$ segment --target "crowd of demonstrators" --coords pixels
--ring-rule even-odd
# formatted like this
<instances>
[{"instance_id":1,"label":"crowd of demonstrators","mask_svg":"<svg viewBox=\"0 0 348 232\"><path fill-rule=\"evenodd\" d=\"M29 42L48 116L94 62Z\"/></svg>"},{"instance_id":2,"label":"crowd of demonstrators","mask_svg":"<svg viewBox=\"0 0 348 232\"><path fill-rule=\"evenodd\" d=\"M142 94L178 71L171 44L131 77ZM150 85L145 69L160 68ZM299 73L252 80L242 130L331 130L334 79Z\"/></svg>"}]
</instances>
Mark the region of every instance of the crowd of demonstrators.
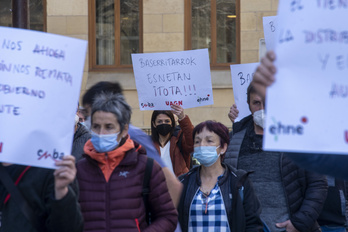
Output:
<instances>
[{"instance_id":1,"label":"crowd of demonstrators","mask_svg":"<svg viewBox=\"0 0 348 232\"><path fill-rule=\"evenodd\" d=\"M149 180L148 209L146 209L142 195L143 191L143 182L148 158L141 149L128 135L128 131L131 115L131 108L125 101L121 94L109 94L100 94L94 101L91 112L91 132L92 138L86 143L84 148L85 154L84 158L77 163L77 177L80 189L80 195L79 200L84 218L85 222L85 231L174 231L177 223L177 213L168 191L163 172L157 162L154 162ZM151 223L149 226L146 221L147 210L151 210Z\"/></svg>"},{"instance_id":2,"label":"crowd of demonstrators","mask_svg":"<svg viewBox=\"0 0 348 232\"><path fill-rule=\"evenodd\" d=\"M247 231L262 231L263 227L260 218L261 206L255 194L247 172L236 169L222 162L229 143L229 138L228 129L220 123L213 121L206 121L197 125L193 130L194 150L193 156L199 161L201 165L194 168L184 175L180 176L180 180L185 185L178 209L180 225L183 231L230 231L234 232Z\"/></svg>"},{"instance_id":3,"label":"crowd of demonstrators","mask_svg":"<svg viewBox=\"0 0 348 232\"><path fill-rule=\"evenodd\" d=\"M270 152L262 150L264 122L264 99L256 91L252 85L249 85L247 92L247 101L251 114L240 121L233 124L233 129L231 133L231 140L226 153L225 162L236 168L245 170L251 172L250 177L252 181L257 195L261 203L262 209L261 218L265 224L265 230L274 231L321 231L317 221L325 200L327 192L327 182L325 177L317 174L306 171L300 168L290 159L286 153L276 152Z\"/></svg>"},{"instance_id":4,"label":"crowd of demonstrators","mask_svg":"<svg viewBox=\"0 0 348 232\"><path fill-rule=\"evenodd\" d=\"M117 83L107 82L99 82L90 88L83 97L83 105L86 112L85 126L81 124L79 117L75 118L74 140L71 156L66 156L60 161L55 162L59 169L53 170L4 163L0 165L1 182L8 180L14 185L15 193L4 185L0 185L0 232L23 231L116 231L268 231L276 232L329 231L344 232L346 225L346 191L344 179L348 179L347 156L339 155L269 152L262 149L264 122L264 103L266 88L275 81L274 53L269 51L256 70L253 80L247 91L247 100L251 114L238 122L233 122L239 113L236 105L231 106L228 116L233 123L233 130L230 134L225 126L215 121L205 121L194 127L181 106L171 105L172 111L154 111L151 120L151 137L130 124L131 109L124 99L121 86ZM192 157L201 164L190 169ZM173 116L178 116L178 127Z\"/></svg>"},{"instance_id":5,"label":"crowd of demonstrators","mask_svg":"<svg viewBox=\"0 0 348 232\"><path fill-rule=\"evenodd\" d=\"M74 181L76 174L75 161L74 157L69 155L64 157L61 161L56 161L57 170L55 170L26 166L4 163L0 164L0 179L2 183L0 187L0 232L40 232L44 231L61 232L78 232L83 231L83 219L77 199L78 195L77 187Z\"/></svg>"},{"instance_id":6,"label":"crowd of demonstrators","mask_svg":"<svg viewBox=\"0 0 348 232\"><path fill-rule=\"evenodd\" d=\"M181 175L188 172L190 168L190 157L193 150L193 145L192 136L193 126L188 116L184 114L184 109L178 105L171 105L172 111L154 111L151 118L151 137L156 147L167 167L177 176ZM176 126L174 115L178 117L179 126Z\"/></svg>"}]
</instances>

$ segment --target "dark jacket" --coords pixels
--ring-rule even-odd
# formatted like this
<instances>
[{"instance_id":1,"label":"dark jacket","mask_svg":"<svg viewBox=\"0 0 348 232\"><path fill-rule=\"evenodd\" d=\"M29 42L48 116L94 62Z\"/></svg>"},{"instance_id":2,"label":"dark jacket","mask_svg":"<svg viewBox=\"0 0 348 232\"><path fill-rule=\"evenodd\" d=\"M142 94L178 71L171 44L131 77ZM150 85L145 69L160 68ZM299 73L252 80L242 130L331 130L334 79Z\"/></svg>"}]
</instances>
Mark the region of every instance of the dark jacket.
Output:
<instances>
[{"instance_id":1,"label":"dark jacket","mask_svg":"<svg viewBox=\"0 0 348 232\"><path fill-rule=\"evenodd\" d=\"M301 169L290 160L286 155L282 155L281 170L281 175L290 214L290 220L297 230L302 231L320 231L319 226L316 220L317 220L322 209L327 195L327 182L325 177L321 175Z\"/></svg>"},{"instance_id":2,"label":"dark jacket","mask_svg":"<svg viewBox=\"0 0 348 232\"><path fill-rule=\"evenodd\" d=\"M318 223L316 221L322 209L327 193L327 182L325 177L317 174L306 171L298 167L287 155L282 153L281 156L280 169L281 173L280 173L285 193L290 219L295 228L300 231L320 231ZM244 138L246 127L253 124L252 117L248 116L242 120L243 126L236 126L236 130L232 132L233 134L225 156L225 162L237 168L237 166L240 148Z\"/></svg>"},{"instance_id":3,"label":"dark jacket","mask_svg":"<svg viewBox=\"0 0 348 232\"><path fill-rule=\"evenodd\" d=\"M54 180L53 171L55 170L32 167L26 170L26 166L13 165L6 169L12 168L10 174L15 182L21 174L23 174L17 186L19 190L27 201L29 205L34 210L37 221L40 222L45 231L56 232L78 232L83 230L83 220L82 216L75 192L69 187L69 190L66 196L60 200L54 200ZM2 232L37 232L24 215L18 205L11 196L8 201L4 202L2 197L2 216L0 230ZM5 190L4 188L0 188L0 196L4 196L3 194Z\"/></svg>"},{"instance_id":4,"label":"dark jacket","mask_svg":"<svg viewBox=\"0 0 348 232\"><path fill-rule=\"evenodd\" d=\"M77 124L77 128L74 134L72 149L72 155L75 157L76 161L76 162L81 159L83 154L84 154L84 150L83 149L85 144L91 137L90 133L87 128L83 125L79 123Z\"/></svg>"},{"instance_id":5,"label":"dark jacket","mask_svg":"<svg viewBox=\"0 0 348 232\"><path fill-rule=\"evenodd\" d=\"M79 200L85 221L85 231L98 232L111 231L126 231L130 232L147 231L174 231L177 223L177 213L168 191L164 175L158 163L154 162L151 178L150 185L149 203L153 219L151 225L147 225L145 218L145 210L142 192L145 167L147 160L147 156L140 153L134 148L127 152L117 167L113 171L107 183L103 173L99 167L97 161L87 155L77 163L77 176L80 188L80 196Z\"/></svg>"},{"instance_id":6,"label":"dark jacket","mask_svg":"<svg viewBox=\"0 0 348 232\"><path fill-rule=\"evenodd\" d=\"M346 202L346 185L345 181L336 179L328 176L328 194L322 211L318 219L319 226L324 226L345 227L346 221L346 209L347 211Z\"/></svg>"},{"instance_id":7,"label":"dark jacket","mask_svg":"<svg viewBox=\"0 0 348 232\"><path fill-rule=\"evenodd\" d=\"M332 176L339 179L348 180L348 170L347 166L348 162L348 155L340 154L327 154L313 153L306 155L301 154L303 153L288 153L289 158L291 158L295 163L301 167L318 173Z\"/></svg>"},{"instance_id":8,"label":"dark jacket","mask_svg":"<svg viewBox=\"0 0 348 232\"><path fill-rule=\"evenodd\" d=\"M259 202L255 194L251 183L247 176L246 172L241 170L237 170L227 165L223 165L226 169L226 170L223 176L218 182L223 199L231 231L236 232L251 231L249 232L262 231L263 226L260 219L261 207ZM183 232L187 232L189 224L190 208L194 197L201 184L199 170L200 172L200 166L193 168L190 172L178 177L184 185L184 189L180 201L178 209L180 226ZM242 194L244 199L242 201L240 191L244 191ZM244 190L241 189L243 185Z\"/></svg>"},{"instance_id":9,"label":"dark jacket","mask_svg":"<svg viewBox=\"0 0 348 232\"><path fill-rule=\"evenodd\" d=\"M181 130L170 138L170 155L175 175L178 176L188 172L190 168L190 156L193 151L193 137L192 139L193 126L187 114L183 119L179 121L179 123ZM160 153L159 143L155 141L155 146L159 153Z\"/></svg>"}]
</instances>

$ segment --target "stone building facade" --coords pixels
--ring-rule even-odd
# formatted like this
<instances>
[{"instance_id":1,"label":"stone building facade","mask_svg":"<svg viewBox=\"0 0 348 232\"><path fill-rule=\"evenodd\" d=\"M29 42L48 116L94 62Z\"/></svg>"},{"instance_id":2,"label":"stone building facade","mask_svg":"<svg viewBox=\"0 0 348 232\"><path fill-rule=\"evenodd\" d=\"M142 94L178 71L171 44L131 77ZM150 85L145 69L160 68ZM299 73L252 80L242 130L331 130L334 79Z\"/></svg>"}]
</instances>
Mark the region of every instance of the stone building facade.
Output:
<instances>
[{"instance_id":1,"label":"stone building facade","mask_svg":"<svg viewBox=\"0 0 348 232\"><path fill-rule=\"evenodd\" d=\"M184 50L184 40L185 0L143 0L143 52L157 52L180 51ZM240 63L247 63L258 62L259 58L259 40L264 37L263 32L262 17L276 15L278 4L278 0L240 0ZM57 34L88 40L88 34L89 4L94 1L82 0L46 0L46 22L47 32ZM230 72L228 69L222 70L216 70L212 69L211 72L213 87L214 105L184 110L190 117L194 125L202 121L210 119L222 122L227 126L232 126L227 116L230 107L234 102L232 85ZM124 93L128 102L133 108L132 123L141 128L150 128L151 111L140 111L135 83L134 76L132 71L90 71L89 64L89 53L87 53L82 86L81 89L81 97L87 88L99 81L117 81L121 83L124 89Z\"/></svg>"}]
</instances>

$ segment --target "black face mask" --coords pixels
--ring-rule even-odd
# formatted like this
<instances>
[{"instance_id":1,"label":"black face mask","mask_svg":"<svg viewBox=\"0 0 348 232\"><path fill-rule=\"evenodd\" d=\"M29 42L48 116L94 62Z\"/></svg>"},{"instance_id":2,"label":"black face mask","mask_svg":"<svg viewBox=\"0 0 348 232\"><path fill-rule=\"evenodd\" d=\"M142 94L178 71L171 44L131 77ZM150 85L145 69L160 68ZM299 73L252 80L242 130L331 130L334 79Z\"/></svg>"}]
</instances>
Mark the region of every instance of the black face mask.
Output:
<instances>
[{"instance_id":1,"label":"black face mask","mask_svg":"<svg viewBox=\"0 0 348 232\"><path fill-rule=\"evenodd\" d=\"M172 127L170 124L159 124L161 125L157 125L156 128L157 132L161 135L164 136L168 134L170 131L171 133Z\"/></svg>"}]
</instances>

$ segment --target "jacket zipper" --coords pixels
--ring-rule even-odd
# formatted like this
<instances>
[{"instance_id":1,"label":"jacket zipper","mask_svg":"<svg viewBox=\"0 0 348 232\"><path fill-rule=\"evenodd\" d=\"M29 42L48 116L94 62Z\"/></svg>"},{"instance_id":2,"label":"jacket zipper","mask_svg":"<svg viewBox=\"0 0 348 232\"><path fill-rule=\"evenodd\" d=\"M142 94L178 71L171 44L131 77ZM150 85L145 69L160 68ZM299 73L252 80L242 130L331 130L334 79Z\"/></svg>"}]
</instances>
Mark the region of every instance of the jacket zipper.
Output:
<instances>
[{"instance_id":1,"label":"jacket zipper","mask_svg":"<svg viewBox=\"0 0 348 232\"><path fill-rule=\"evenodd\" d=\"M138 231L141 232L138 219L136 217L135 221Z\"/></svg>"},{"instance_id":2,"label":"jacket zipper","mask_svg":"<svg viewBox=\"0 0 348 232\"><path fill-rule=\"evenodd\" d=\"M223 196L220 186L218 186L222 200L222 202L223 202L226 214L226 220L228 225L229 231L232 231L230 225L228 215L226 208L226 207ZM233 198L232 199L233 201Z\"/></svg>"},{"instance_id":3,"label":"jacket zipper","mask_svg":"<svg viewBox=\"0 0 348 232\"><path fill-rule=\"evenodd\" d=\"M110 222L109 224L110 218L110 189L109 182L108 180L107 182L105 178L106 183L106 193L105 200L106 198L105 204L106 210L105 214L106 212L106 225L107 231L110 231ZM109 154L105 153L105 158L107 166L108 164L108 155Z\"/></svg>"},{"instance_id":4,"label":"jacket zipper","mask_svg":"<svg viewBox=\"0 0 348 232\"><path fill-rule=\"evenodd\" d=\"M290 207L288 197L287 195L285 186L283 181L283 177L282 172L283 174L282 163L283 153L281 153L280 156L280 164L279 162L280 168L280 175L283 188L283 190L286 201L288 211L289 221L291 217Z\"/></svg>"}]
</instances>

